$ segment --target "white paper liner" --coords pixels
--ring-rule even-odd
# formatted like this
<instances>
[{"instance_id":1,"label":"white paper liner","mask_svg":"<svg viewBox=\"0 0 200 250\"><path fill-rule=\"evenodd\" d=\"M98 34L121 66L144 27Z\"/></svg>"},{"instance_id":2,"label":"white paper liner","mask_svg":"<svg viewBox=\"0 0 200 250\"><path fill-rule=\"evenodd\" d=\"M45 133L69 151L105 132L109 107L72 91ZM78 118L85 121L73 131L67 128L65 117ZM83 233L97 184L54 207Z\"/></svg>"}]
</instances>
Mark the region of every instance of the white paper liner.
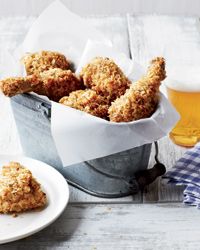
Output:
<instances>
[{"instance_id":1,"label":"white paper liner","mask_svg":"<svg viewBox=\"0 0 200 250\"><path fill-rule=\"evenodd\" d=\"M104 120L88 114L54 102L52 102L52 116L51 125L52 133L57 149L62 161L63 165L66 166L88 160L101 157L139 146L149 143L159 139L168 134L171 129L179 118L177 113L165 97L161 93L161 98L159 106L156 112L149 118L127 123L115 123Z\"/></svg>"},{"instance_id":2,"label":"white paper liner","mask_svg":"<svg viewBox=\"0 0 200 250\"><path fill-rule=\"evenodd\" d=\"M92 26L88 25L88 22L77 15L68 10L60 1L55 1L45 10L42 13L36 20L33 24L28 33L23 43L22 48L23 52L34 52L40 50L48 50L59 51L64 54L76 65L78 64L84 48L88 39L104 41L106 43L112 43L101 34L101 33L96 31Z\"/></svg>"}]
</instances>

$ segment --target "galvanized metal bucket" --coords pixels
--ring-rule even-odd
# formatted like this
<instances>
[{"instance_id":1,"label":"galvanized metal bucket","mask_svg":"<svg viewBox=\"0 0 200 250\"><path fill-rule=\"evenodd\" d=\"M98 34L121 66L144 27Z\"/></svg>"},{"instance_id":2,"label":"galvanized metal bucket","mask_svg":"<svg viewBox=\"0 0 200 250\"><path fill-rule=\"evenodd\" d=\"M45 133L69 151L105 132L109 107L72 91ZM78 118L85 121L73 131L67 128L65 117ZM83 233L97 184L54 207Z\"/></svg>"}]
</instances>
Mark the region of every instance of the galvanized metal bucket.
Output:
<instances>
[{"instance_id":1,"label":"galvanized metal bucket","mask_svg":"<svg viewBox=\"0 0 200 250\"><path fill-rule=\"evenodd\" d=\"M11 98L11 104L20 138L21 144L25 154L30 157L40 160L49 164L54 167L63 174L69 183L82 190L96 196L109 198L120 197L139 192L138 182L134 175L140 171L147 169L151 150L151 144L148 144L128 150L115 154L74 165L68 166L64 168L56 149L51 133L50 125L51 115L51 103L31 94L23 94Z\"/></svg>"}]
</instances>

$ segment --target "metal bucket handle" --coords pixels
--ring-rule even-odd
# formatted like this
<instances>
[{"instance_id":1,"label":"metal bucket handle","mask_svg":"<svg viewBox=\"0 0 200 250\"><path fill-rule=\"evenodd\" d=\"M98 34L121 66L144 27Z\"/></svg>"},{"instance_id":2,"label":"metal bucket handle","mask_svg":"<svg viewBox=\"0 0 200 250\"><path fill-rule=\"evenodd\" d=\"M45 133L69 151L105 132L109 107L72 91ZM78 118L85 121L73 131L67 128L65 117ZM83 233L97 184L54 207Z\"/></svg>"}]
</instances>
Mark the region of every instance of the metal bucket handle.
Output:
<instances>
[{"instance_id":1,"label":"metal bucket handle","mask_svg":"<svg viewBox=\"0 0 200 250\"><path fill-rule=\"evenodd\" d=\"M153 168L145 170L140 171L135 174L135 178L141 190L145 188L144 187L150 184L155 181L158 177L163 175L164 173L165 175L166 170L165 166L159 161L158 156L159 151L158 148L158 142L156 141L154 142L155 148L155 159L156 163Z\"/></svg>"}]
</instances>

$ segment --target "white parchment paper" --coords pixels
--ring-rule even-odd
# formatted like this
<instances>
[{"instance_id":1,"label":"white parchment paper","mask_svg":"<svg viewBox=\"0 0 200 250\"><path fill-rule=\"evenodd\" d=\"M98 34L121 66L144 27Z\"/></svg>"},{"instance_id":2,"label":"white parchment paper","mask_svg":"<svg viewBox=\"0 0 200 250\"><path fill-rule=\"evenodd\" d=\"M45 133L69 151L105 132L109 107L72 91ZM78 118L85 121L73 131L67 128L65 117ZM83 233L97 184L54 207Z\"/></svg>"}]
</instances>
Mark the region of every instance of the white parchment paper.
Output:
<instances>
[{"instance_id":1,"label":"white parchment paper","mask_svg":"<svg viewBox=\"0 0 200 250\"><path fill-rule=\"evenodd\" d=\"M69 59L74 63L76 68L85 47L87 41L90 39L103 42L108 44L112 44L109 39L108 39L99 32L84 19L73 13L64 6L59 0L55 1L47 7L35 21L28 32L22 45L16 52L15 55L16 58L21 56L28 52L33 52L41 50L49 50L58 51L65 55Z\"/></svg>"},{"instance_id":2,"label":"white parchment paper","mask_svg":"<svg viewBox=\"0 0 200 250\"><path fill-rule=\"evenodd\" d=\"M107 121L75 109L62 105L58 103L52 102L51 129L54 140L60 157L64 167L77 163L101 157L115 153L155 141L166 135L172 128L178 120L179 116L175 110L164 96L161 94L160 102L157 110L150 118L128 123L115 123ZM75 65L77 75L83 66L94 57L99 56L110 57L118 64L127 76L132 80L136 80L144 74L144 70L140 65L126 57L125 55L115 49L110 41L106 39L103 35L91 26L83 19L72 13L59 1L55 1L41 14L30 29L23 43L13 56L9 56L7 52L5 56L6 65L13 64L9 67L10 75L19 75L23 75L23 71L18 63L20 56L27 52L35 52L41 50L52 50L59 51L67 56ZM7 75L9 73L4 69ZM13 74L11 72L13 66Z\"/></svg>"},{"instance_id":3,"label":"white parchment paper","mask_svg":"<svg viewBox=\"0 0 200 250\"><path fill-rule=\"evenodd\" d=\"M152 142L161 138L169 132L179 118L176 111L174 109L163 94L161 94L161 100L158 108L151 118L146 119L142 119L138 121L127 123L114 123L93 116L88 114L54 102L52 102L52 122L51 124L52 132L58 152L62 160L64 166L66 166L88 160L101 157Z\"/></svg>"}]
</instances>

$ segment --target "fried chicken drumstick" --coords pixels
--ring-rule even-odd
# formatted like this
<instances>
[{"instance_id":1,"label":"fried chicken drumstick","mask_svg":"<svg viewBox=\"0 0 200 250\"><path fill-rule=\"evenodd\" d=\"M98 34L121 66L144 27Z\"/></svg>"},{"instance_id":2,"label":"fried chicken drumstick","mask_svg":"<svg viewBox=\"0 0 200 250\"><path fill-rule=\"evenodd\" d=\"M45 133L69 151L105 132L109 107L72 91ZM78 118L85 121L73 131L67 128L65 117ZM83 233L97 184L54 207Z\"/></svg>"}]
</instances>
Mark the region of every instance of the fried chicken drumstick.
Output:
<instances>
[{"instance_id":1,"label":"fried chicken drumstick","mask_svg":"<svg viewBox=\"0 0 200 250\"><path fill-rule=\"evenodd\" d=\"M61 97L68 95L71 92L82 88L82 85L80 81L76 76L76 75L69 70L64 70L56 68L55 69L51 69L43 72L38 75L32 75L25 77L21 77L9 78L0 81L0 87L4 95L11 97L15 95L30 92L32 91L38 94L42 95L46 95L50 99L54 101L59 101Z\"/></svg>"},{"instance_id":2,"label":"fried chicken drumstick","mask_svg":"<svg viewBox=\"0 0 200 250\"><path fill-rule=\"evenodd\" d=\"M83 111L95 116L105 119L107 119L108 115L108 104L107 100L103 97L97 94L94 90L87 89L85 90L78 90L70 93L70 95L66 97L64 97L59 101L60 103L73 108Z\"/></svg>"},{"instance_id":3,"label":"fried chicken drumstick","mask_svg":"<svg viewBox=\"0 0 200 250\"><path fill-rule=\"evenodd\" d=\"M80 74L80 75L83 79L84 84L85 86L94 90L99 94L107 98L110 102L114 100L118 97L124 94L127 88L129 88L129 87L131 83L128 79L124 74L120 68L116 65L114 61L108 58L98 57L96 57L88 64L84 67L83 68Z\"/></svg>"},{"instance_id":4,"label":"fried chicken drumstick","mask_svg":"<svg viewBox=\"0 0 200 250\"><path fill-rule=\"evenodd\" d=\"M109 115L110 121L117 122L128 122L144 118L150 117L155 110L157 106L159 99L159 88L161 81L165 79L166 75L165 68L165 63L164 58L158 57L151 61L151 64L146 75L138 81L132 84L130 88L126 92L126 93L114 101L111 105L109 109Z\"/></svg>"},{"instance_id":5,"label":"fried chicken drumstick","mask_svg":"<svg viewBox=\"0 0 200 250\"><path fill-rule=\"evenodd\" d=\"M24 56L21 60L25 67L27 75L38 74L44 71L55 68L59 68L65 70L69 69L70 65L69 61L67 60L65 56L60 53L51 51L39 51L41 52L33 53L29 53Z\"/></svg>"},{"instance_id":6,"label":"fried chicken drumstick","mask_svg":"<svg viewBox=\"0 0 200 250\"><path fill-rule=\"evenodd\" d=\"M30 75L32 76L22 77L11 77L0 81L0 88L4 95L10 97L14 96L15 95L29 92L33 91L37 92L37 87L39 92L40 89L42 93L41 87L41 83L38 78L34 75Z\"/></svg>"}]
</instances>

